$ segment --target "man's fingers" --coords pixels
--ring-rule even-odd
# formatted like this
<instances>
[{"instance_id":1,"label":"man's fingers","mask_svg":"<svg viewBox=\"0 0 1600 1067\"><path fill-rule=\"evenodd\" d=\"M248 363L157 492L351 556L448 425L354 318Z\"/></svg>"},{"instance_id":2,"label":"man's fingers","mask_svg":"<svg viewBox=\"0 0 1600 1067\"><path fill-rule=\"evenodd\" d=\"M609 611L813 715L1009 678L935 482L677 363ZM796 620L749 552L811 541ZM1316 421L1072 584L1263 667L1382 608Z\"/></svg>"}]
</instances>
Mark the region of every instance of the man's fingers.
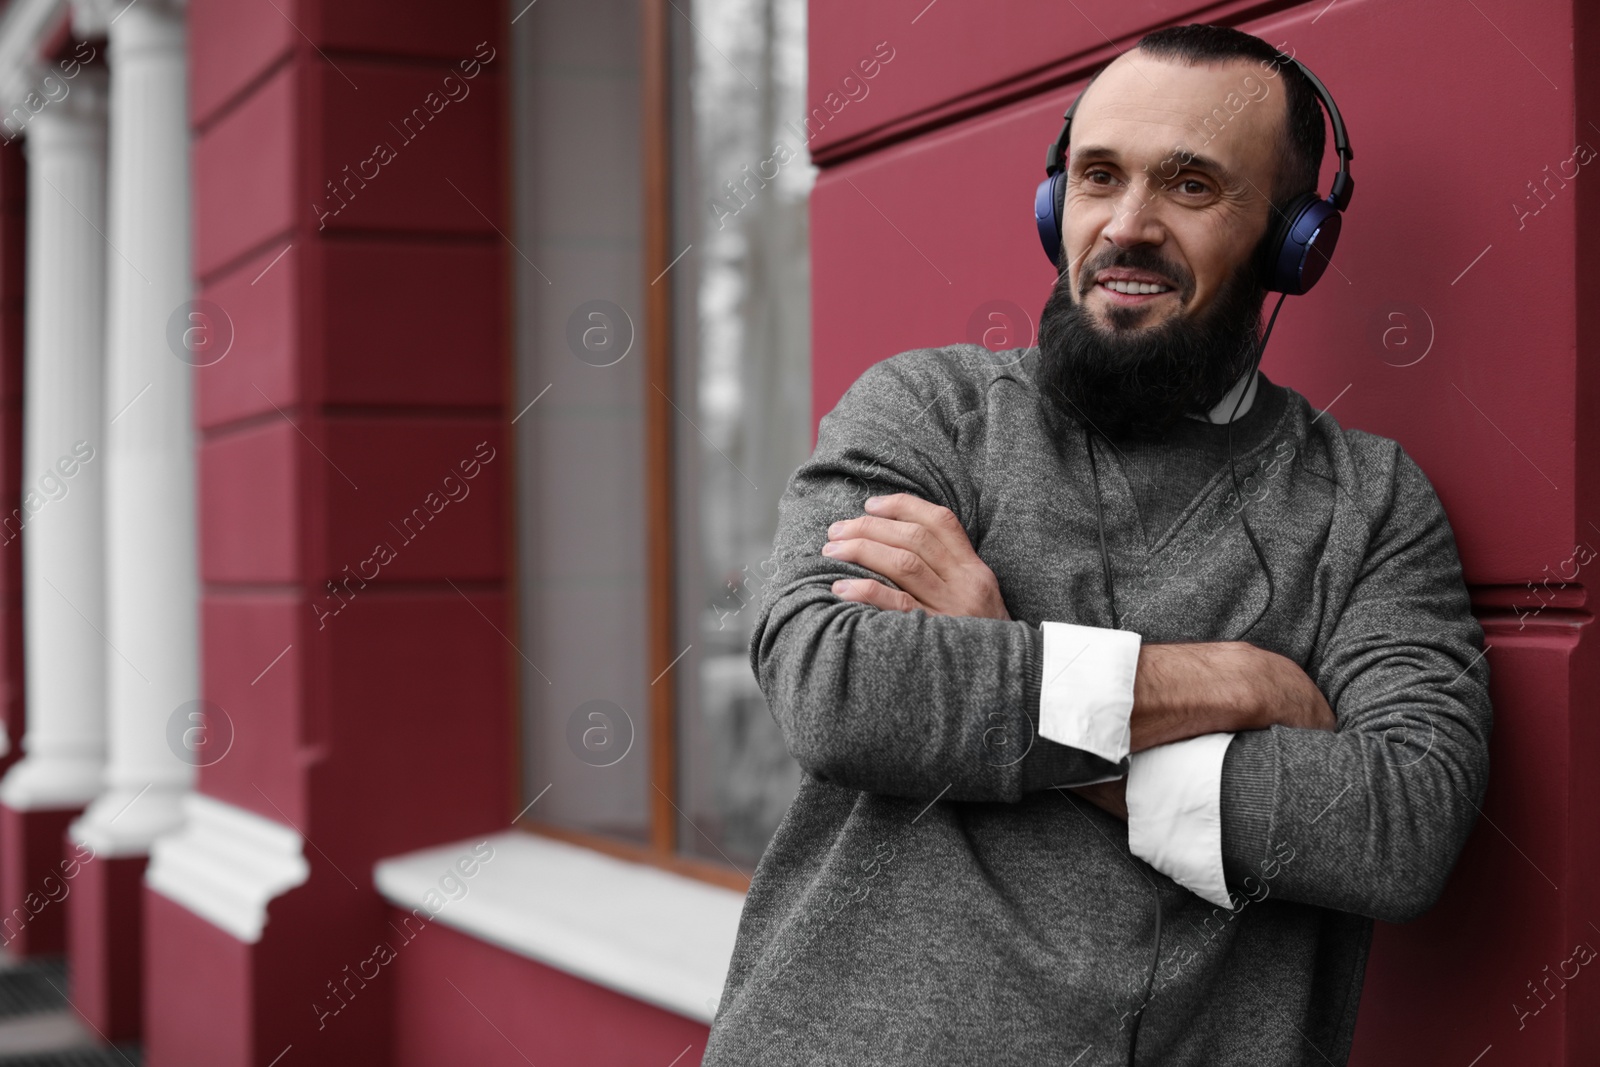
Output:
<instances>
[{"instance_id":1,"label":"man's fingers","mask_svg":"<svg viewBox=\"0 0 1600 1067\"><path fill-rule=\"evenodd\" d=\"M952 562L959 565L969 562L976 555L970 540L959 520L950 509L908 493L895 493L868 499L865 506L870 515L895 520L914 523L926 529L939 544Z\"/></svg>"},{"instance_id":2,"label":"man's fingers","mask_svg":"<svg viewBox=\"0 0 1600 1067\"><path fill-rule=\"evenodd\" d=\"M855 563L888 578L914 596L924 599L932 599L934 592L933 585L944 580L922 557L912 551L866 538L851 538L842 540L829 541L823 553L833 559Z\"/></svg>"},{"instance_id":3,"label":"man's fingers","mask_svg":"<svg viewBox=\"0 0 1600 1067\"><path fill-rule=\"evenodd\" d=\"M948 580L959 567L963 560L954 556L936 531L920 522L894 519L883 516L867 515L834 523L829 529L830 543L839 544L854 538L880 543L891 548L906 551L919 558L941 579ZM899 575L888 575L898 582Z\"/></svg>"},{"instance_id":4,"label":"man's fingers","mask_svg":"<svg viewBox=\"0 0 1600 1067\"><path fill-rule=\"evenodd\" d=\"M870 604L886 610L909 611L922 606L913 596L901 590L894 590L874 579L842 579L835 582L832 588L834 593L844 600Z\"/></svg>"}]
</instances>

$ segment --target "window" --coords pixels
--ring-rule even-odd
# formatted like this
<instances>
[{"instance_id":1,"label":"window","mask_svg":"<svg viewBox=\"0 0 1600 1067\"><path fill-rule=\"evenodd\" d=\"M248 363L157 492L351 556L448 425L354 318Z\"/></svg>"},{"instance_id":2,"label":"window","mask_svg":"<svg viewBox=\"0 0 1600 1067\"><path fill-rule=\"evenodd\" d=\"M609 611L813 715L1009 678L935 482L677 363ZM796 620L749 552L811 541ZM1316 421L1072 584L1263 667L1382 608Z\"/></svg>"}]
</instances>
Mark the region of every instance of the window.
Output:
<instances>
[{"instance_id":1,"label":"window","mask_svg":"<svg viewBox=\"0 0 1600 1067\"><path fill-rule=\"evenodd\" d=\"M606 0L580 5L536 5L514 22L513 98L516 298L519 611L525 825L742 887L801 780L751 673L746 649L769 562L778 501L789 476L810 452L809 294L807 200L814 177L804 138L805 0Z\"/></svg>"}]
</instances>

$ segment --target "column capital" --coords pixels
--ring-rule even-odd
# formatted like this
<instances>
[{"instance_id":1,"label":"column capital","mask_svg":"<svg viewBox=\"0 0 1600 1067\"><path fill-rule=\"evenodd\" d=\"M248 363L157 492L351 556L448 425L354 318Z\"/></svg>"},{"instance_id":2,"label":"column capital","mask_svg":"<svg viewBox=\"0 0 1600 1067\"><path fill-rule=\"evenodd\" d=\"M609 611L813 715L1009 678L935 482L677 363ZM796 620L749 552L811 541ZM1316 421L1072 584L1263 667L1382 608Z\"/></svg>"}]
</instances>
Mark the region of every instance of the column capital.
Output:
<instances>
[{"instance_id":1,"label":"column capital","mask_svg":"<svg viewBox=\"0 0 1600 1067\"><path fill-rule=\"evenodd\" d=\"M26 99L30 93L37 92L42 85L44 76L50 72L50 65L35 59L10 67L0 79L0 109L8 113L14 109L26 106ZM7 136L15 135L8 129Z\"/></svg>"},{"instance_id":2,"label":"column capital","mask_svg":"<svg viewBox=\"0 0 1600 1067\"><path fill-rule=\"evenodd\" d=\"M62 0L10 0L0 24L0 71L6 72L5 80L8 84L20 81L22 86L17 96L4 101L8 109L39 80L36 75L22 75L22 71L37 61L41 49L54 31L63 8Z\"/></svg>"},{"instance_id":3,"label":"column capital","mask_svg":"<svg viewBox=\"0 0 1600 1067\"><path fill-rule=\"evenodd\" d=\"M110 36L112 24L125 12L136 5L150 14L182 15L186 6L186 0L70 0L72 12L72 27L74 35L87 38Z\"/></svg>"},{"instance_id":4,"label":"column capital","mask_svg":"<svg viewBox=\"0 0 1600 1067\"><path fill-rule=\"evenodd\" d=\"M64 128L85 123L103 123L108 115L109 79L105 67L81 64L70 79L56 65L38 62L21 69L0 85L0 139L10 140L20 135L33 133L42 127Z\"/></svg>"},{"instance_id":5,"label":"column capital","mask_svg":"<svg viewBox=\"0 0 1600 1067\"><path fill-rule=\"evenodd\" d=\"M105 69L97 65L76 64L66 70L59 64L37 59L11 69L0 81L0 109L8 114L17 111L11 130L47 109L59 109L67 106L81 114L95 115L105 113L109 79ZM79 98L69 105L73 97Z\"/></svg>"}]
</instances>

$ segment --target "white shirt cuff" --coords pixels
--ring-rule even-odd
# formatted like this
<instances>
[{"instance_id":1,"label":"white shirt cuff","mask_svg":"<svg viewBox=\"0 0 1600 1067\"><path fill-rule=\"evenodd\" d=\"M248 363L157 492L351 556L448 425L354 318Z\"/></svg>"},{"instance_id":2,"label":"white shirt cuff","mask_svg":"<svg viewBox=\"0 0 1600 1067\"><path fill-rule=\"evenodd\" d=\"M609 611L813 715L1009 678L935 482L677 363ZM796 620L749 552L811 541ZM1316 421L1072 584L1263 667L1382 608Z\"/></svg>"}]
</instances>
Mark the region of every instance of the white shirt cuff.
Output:
<instances>
[{"instance_id":1,"label":"white shirt cuff","mask_svg":"<svg viewBox=\"0 0 1600 1067\"><path fill-rule=\"evenodd\" d=\"M1220 798L1223 758L1234 733L1216 732L1157 746L1132 754L1126 790L1129 847L1132 853L1206 901L1231 910L1232 906L1222 866Z\"/></svg>"},{"instance_id":2,"label":"white shirt cuff","mask_svg":"<svg viewBox=\"0 0 1600 1067\"><path fill-rule=\"evenodd\" d=\"M1041 623L1043 635L1043 674L1040 699L1040 735L1048 740L1081 749L1125 768L1130 751L1134 679L1142 637L1135 631L1048 621ZM1107 781L1122 777L1121 772L1095 781Z\"/></svg>"}]
</instances>

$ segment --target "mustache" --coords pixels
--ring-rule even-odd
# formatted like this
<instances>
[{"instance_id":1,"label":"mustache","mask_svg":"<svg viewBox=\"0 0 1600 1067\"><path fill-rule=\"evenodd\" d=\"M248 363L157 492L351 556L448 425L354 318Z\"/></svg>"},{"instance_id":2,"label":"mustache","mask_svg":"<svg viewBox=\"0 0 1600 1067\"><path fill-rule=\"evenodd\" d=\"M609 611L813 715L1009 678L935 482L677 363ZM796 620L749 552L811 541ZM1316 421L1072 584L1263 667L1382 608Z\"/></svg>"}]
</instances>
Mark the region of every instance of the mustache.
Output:
<instances>
[{"instance_id":1,"label":"mustache","mask_svg":"<svg viewBox=\"0 0 1600 1067\"><path fill-rule=\"evenodd\" d=\"M1077 294L1080 300L1088 295L1098 274L1105 270L1116 268L1145 271L1161 276L1173 285L1176 294L1182 303L1187 304L1194 294L1195 282L1193 274L1181 266L1168 261L1148 245L1136 245L1125 248L1113 246L1093 256L1081 266L1078 277ZM1058 285L1067 289L1071 288L1069 259L1068 268L1059 273Z\"/></svg>"}]
</instances>

